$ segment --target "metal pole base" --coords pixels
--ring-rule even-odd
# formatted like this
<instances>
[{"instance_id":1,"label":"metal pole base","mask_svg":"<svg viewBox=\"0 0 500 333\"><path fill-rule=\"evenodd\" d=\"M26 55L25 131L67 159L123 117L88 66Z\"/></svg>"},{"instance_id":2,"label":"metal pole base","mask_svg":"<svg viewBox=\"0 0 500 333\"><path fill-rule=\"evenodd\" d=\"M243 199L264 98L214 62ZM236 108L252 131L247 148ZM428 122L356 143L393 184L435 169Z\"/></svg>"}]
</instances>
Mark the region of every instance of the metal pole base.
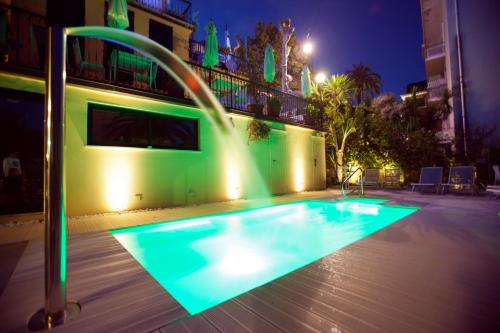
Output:
<instances>
[{"instance_id":1,"label":"metal pole base","mask_svg":"<svg viewBox=\"0 0 500 333\"><path fill-rule=\"evenodd\" d=\"M68 321L75 319L79 314L81 310L81 305L77 302L68 302L64 311L63 312L50 315L47 315L45 308L41 309L34 314L33 314L28 323L28 331L33 332L48 330L52 330L51 329L61 325Z\"/></svg>"}]
</instances>

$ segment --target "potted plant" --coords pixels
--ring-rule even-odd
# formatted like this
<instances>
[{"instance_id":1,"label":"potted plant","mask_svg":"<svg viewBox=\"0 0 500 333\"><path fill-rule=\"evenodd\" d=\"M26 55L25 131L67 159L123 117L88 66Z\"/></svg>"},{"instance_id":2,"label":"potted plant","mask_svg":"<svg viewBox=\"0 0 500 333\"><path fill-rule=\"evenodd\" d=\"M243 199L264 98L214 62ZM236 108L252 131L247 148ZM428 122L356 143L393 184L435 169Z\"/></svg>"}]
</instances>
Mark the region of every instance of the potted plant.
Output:
<instances>
[{"instance_id":1,"label":"potted plant","mask_svg":"<svg viewBox=\"0 0 500 333\"><path fill-rule=\"evenodd\" d=\"M282 103L280 99L274 96L267 99L267 105L268 115L272 117L279 117L282 106Z\"/></svg>"},{"instance_id":2,"label":"potted plant","mask_svg":"<svg viewBox=\"0 0 500 333\"><path fill-rule=\"evenodd\" d=\"M320 109L316 106L314 104L308 103L304 109L304 121L306 125L313 126L317 125L320 115Z\"/></svg>"},{"instance_id":3,"label":"potted plant","mask_svg":"<svg viewBox=\"0 0 500 333\"><path fill-rule=\"evenodd\" d=\"M258 88L255 84L251 84L249 87L249 96L250 94L252 103L247 104L247 107L248 111L258 115L262 115L264 106L261 102L261 97L260 92Z\"/></svg>"},{"instance_id":4,"label":"potted plant","mask_svg":"<svg viewBox=\"0 0 500 333\"><path fill-rule=\"evenodd\" d=\"M253 120L248 123L247 127L248 137L249 141L257 141L267 139L271 130L270 126L261 120L254 118Z\"/></svg>"}]
</instances>

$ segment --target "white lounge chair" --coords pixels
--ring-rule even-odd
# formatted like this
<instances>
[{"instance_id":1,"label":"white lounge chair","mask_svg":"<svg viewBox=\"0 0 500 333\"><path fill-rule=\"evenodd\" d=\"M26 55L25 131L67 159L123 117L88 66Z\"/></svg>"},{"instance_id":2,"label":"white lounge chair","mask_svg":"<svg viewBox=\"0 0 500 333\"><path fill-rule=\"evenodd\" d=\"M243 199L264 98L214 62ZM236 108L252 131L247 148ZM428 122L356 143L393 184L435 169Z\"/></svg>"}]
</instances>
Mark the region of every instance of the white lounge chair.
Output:
<instances>
[{"instance_id":1,"label":"white lounge chair","mask_svg":"<svg viewBox=\"0 0 500 333\"><path fill-rule=\"evenodd\" d=\"M400 187L400 169L385 169L384 172L384 179L383 186L386 187Z\"/></svg>"},{"instance_id":2,"label":"white lounge chair","mask_svg":"<svg viewBox=\"0 0 500 333\"><path fill-rule=\"evenodd\" d=\"M366 169L364 173L364 178L363 182L364 186L374 186L379 188L382 187L382 183L380 175L380 169Z\"/></svg>"},{"instance_id":3,"label":"white lounge chair","mask_svg":"<svg viewBox=\"0 0 500 333\"><path fill-rule=\"evenodd\" d=\"M417 188L434 188L438 194L442 183L443 167L425 167L421 169L419 183L411 183L412 188L412 192Z\"/></svg>"},{"instance_id":4,"label":"white lounge chair","mask_svg":"<svg viewBox=\"0 0 500 333\"><path fill-rule=\"evenodd\" d=\"M492 193L496 195L495 198L496 199L500 198L500 186L498 185L488 185L486 189L486 191Z\"/></svg>"},{"instance_id":5,"label":"white lounge chair","mask_svg":"<svg viewBox=\"0 0 500 333\"><path fill-rule=\"evenodd\" d=\"M494 185L500 185L500 169L499 165L493 165L492 167L494 171L495 178L494 183Z\"/></svg>"},{"instance_id":6,"label":"white lounge chair","mask_svg":"<svg viewBox=\"0 0 500 333\"><path fill-rule=\"evenodd\" d=\"M443 193L452 190L470 190L472 196L474 193L476 188L475 187L476 174L474 166L457 166L455 167L451 167L449 173L448 182L442 185L443 189Z\"/></svg>"}]
</instances>

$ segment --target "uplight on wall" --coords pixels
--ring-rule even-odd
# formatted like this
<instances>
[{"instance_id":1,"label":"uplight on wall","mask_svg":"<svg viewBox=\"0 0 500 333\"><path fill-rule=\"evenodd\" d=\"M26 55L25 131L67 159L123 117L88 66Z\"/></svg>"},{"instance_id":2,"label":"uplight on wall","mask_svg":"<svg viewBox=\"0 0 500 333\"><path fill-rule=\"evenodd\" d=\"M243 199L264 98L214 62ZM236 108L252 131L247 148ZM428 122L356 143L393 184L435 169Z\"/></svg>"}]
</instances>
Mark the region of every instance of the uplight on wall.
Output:
<instances>
[{"instance_id":1,"label":"uplight on wall","mask_svg":"<svg viewBox=\"0 0 500 333\"><path fill-rule=\"evenodd\" d=\"M303 191L305 188L304 182L305 178L304 173L304 164L302 159L298 158L297 157L294 161L293 170L294 170L293 175L294 173L294 190L298 192Z\"/></svg>"},{"instance_id":2,"label":"uplight on wall","mask_svg":"<svg viewBox=\"0 0 500 333\"><path fill-rule=\"evenodd\" d=\"M105 184L105 195L108 206L109 209L113 211L122 211L128 209L130 204L131 192L132 171L131 168L129 158L110 158L105 166L104 180L102 184Z\"/></svg>"},{"instance_id":3,"label":"uplight on wall","mask_svg":"<svg viewBox=\"0 0 500 333\"><path fill-rule=\"evenodd\" d=\"M241 197L241 185L240 174L239 170L238 165L235 161L230 159L227 164L226 179L226 190L228 199L232 200L237 199Z\"/></svg>"}]
</instances>

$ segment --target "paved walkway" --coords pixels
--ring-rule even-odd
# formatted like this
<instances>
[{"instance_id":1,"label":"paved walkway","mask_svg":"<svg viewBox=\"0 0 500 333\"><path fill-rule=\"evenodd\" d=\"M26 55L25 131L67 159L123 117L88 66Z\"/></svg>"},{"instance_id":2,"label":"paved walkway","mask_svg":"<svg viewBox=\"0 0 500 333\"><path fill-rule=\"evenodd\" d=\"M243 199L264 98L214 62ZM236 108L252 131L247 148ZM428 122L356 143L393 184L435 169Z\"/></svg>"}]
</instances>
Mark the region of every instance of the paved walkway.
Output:
<instances>
[{"instance_id":1,"label":"paved walkway","mask_svg":"<svg viewBox=\"0 0 500 333\"><path fill-rule=\"evenodd\" d=\"M500 283L500 202L487 198L412 194L404 191L376 191L369 194L389 199L392 204L419 206L419 211L359 241L294 272L192 317L105 231L94 232L98 222L92 216L84 229L74 226L68 245L68 293L70 298L79 299L84 309L75 321L55 330L61 332L348 332L500 332ZM10 262L1 272L11 271L7 284L0 297L0 332L24 332L26 320L30 314L43 304L43 242L37 238L28 242L8 244L1 248L12 254ZM119 214L110 223L104 216L102 222L114 227L144 223L154 217L165 221L165 216L155 215L160 211ZM228 210L244 208L248 202L201 205L195 215L220 212L224 207ZM308 194L317 198L325 196L331 199L335 192ZM18 262L13 268L12 257L16 257ZM281 197L277 200L291 201L291 198ZM188 212L183 212L178 217L187 217ZM81 220L75 219L69 223L75 224ZM226 204L237 204L232 209Z\"/></svg>"},{"instance_id":2,"label":"paved walkway","mask_svg":"<svg viewBox=\"0 0 500 333\"><path fill-rule=\"evenodd\" d=\"M260 205L278 204L301 200L311 199L325 197L339 197L341 193L337 190L329 190L327 191L316 191L295 193L274 197L268 201L259 201L237 200L171 208L143 210L118 213L112 213L70 217L68 219L68 231L69 235L79 234L92 232L105 231L111 229L180 219L239 210L251 207L257 207ZM44 228L43 219L43 214L39 213L34 213L30 214L20 214L8 216L0 216L0 244L29 240L39 239L43 239Z\"/></svg>"}]
</instances>

